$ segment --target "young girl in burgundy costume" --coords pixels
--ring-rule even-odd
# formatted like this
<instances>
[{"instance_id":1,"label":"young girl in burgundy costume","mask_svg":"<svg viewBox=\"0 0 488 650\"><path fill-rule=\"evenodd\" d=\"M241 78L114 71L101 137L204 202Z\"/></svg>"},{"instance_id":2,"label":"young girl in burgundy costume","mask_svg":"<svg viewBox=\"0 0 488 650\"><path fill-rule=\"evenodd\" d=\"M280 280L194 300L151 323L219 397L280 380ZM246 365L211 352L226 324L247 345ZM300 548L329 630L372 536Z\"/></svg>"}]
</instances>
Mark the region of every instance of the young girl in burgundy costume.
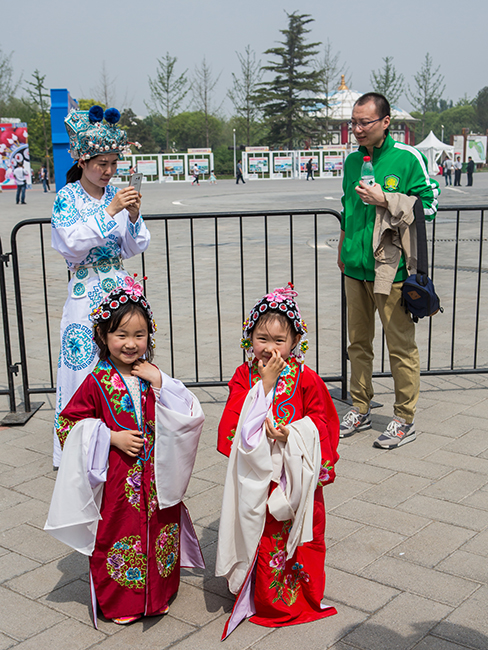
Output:
<instances>
[{"instance_id":1,"label":"young girl in burgundy costume","mask_svg":"<svg viewBox=\"0 0 488 650\"><path fill-rule=\"evenodd\" d=\"M123 287L115 288L92 313L95 341L99 349L100 360L59 416L57 434L64 449L46 526L48 533L90 557L90 579L95 627L97 623L97 601L104 616L119 624L130 623L144 616L167 614L169 600L178 590L181 566L204 566L199 546L187 510L182 501L192 471L204 416L197 398L179 381L169 377L152 364L155 325L150 307L142 292L142 286L127 276Z\"/></svg>"},{"instance_id":2,"label":"young girl in burgundy costume","mask_svg":"<svg viewBox=\"0 0 488 650\"><path fill-rule=\"evenodd\" d=\"M239 366L229 384L230 394L219 426L218 450L229 457L220 524L216 574L227 578L230 589L237 597L233 612L224 629L223 639L246 617L260 625L274 627L304 623L335 614L335 608L321 605L325 586L325 513L322 487L335 479L334 466L338 459L339 423L337 413L324 383L316 373L303 365L303 355L307 348L306 328L295 300L297 294L291 284L263 297L254 307L244 325L243 346L249 361Z\"/></svg>"}]
</instances>

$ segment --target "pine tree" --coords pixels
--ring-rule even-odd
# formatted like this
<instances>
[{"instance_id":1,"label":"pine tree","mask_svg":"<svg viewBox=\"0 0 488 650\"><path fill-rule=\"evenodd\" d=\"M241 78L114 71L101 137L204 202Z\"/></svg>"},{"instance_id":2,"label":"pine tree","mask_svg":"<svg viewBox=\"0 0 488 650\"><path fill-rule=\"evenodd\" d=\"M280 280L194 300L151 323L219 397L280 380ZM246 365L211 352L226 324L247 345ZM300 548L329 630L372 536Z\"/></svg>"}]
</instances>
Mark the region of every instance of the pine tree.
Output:
<instances>
[{"instance_id":1,"label":"pine tree","mask_svg":"<svg viewBox=\"0 0 488 650\"><path fill-rule=\"evenodd\" d=\"M393 64L393 56L387 56L382 59L384 63L383 67L371 73L370 81L374 91L385 96L392 105L397 103L404 90L404 74L398 74Z\"/></svg>"},{"instance_id":2,"label":"pine tree","mask_svg":"<svg viewBox=\"0 0 488 650\"><path fill-rule=\"evenodd\" d=\"M171 57L168 52L163 58L158 60L158 68L155 79L149 78L149 85L151 93L152 105L147 108L163 116L165 120L166 142L166 152L170 150L170 141L171 121L179 111L184 100L189 90L188 80L186 76L187 70L178 76L176 75L175 66L177 61L177 57Z\"/></svg>"},{"instance_id":3,"label":"pine tree","mask_svg":"<svg viewBox=\"0 0 488 650\"><path fill-rule=\"evenodd\" d=\"M265 54L274 57L276 61L271 61L262 69L275 75L273 79L260 84L259 100L265 117L269 121L271 142L276 145L284 145L291 149L310 131L311 120L307 114L307 107L316 105L316 94L320 91L319 72L311 67L313 58L318 52L317 48L321 42L305 43L305 37L311 30L305 27L315 20L308 14L299 14L295 12L288 15L288 28L279 31L284 35L284 40L280 42L282 46L266 50Z\"/></svg>"}]
</instances>

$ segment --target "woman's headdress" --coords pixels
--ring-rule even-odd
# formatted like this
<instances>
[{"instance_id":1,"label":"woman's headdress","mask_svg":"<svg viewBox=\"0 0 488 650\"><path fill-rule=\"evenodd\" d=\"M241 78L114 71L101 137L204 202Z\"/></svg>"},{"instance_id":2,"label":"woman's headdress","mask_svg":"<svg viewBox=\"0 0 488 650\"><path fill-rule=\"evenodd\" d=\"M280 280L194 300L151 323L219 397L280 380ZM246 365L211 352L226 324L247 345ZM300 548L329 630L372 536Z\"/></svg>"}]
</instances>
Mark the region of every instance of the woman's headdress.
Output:
<instances>
[{"instance_id":1,"label":"woman's headdress","mask_svg":"<svg viewBox=\"0 0 488 650\"><path fill-rule=\"evenodd\" d=\"M113 289L91 313L90 316L94 328L104 321L109 320L118 309L129 302L140 304L147 314L150 326L149 337L151 347L155 348L155 335L157 328L151 308L143 293L143 286L135 280L136 274L133 278L129 276L124 278L124 286Z\"/></svg>"},{"instance_id":2,"label":"woman's headdress","mask_svg":"<svg viewBox=\"0 0 488 650\"><path fill-rule=\"evenodd\" d=\"M298 294L294 289L293 283L289 282L287 287L278 288L274 289L272 293L266 295L256 303L251 310L248 318L243 325L243 336L241 340L241 346L245 351L249 365L251 365L253 357L253 353L251 337L252 332L260 316L269 311L280 313L287 317L293 326L292 331L300 335L300 339L292 353L299 362L304 363L304 354L308 350L307 327L301 316L301 314L295 299Z\"/></svg>"},{"instance_id":3,"label":"woman's headdress","mask_svg":"<svg viewBox=\"0 0 488 650\"><path fill-rule=\"evenodd\" d=\"M101 154L118 154L119 158L131 153L129 144L141 145L127 142L127 132L116 125L120 118L120 112L114 108L110 108L105 111L99 106L92 106L89 111L71 110L65 120L65 125L70 141L70 154L74 160L87 160Z\"/></svg>"}]
</instances>

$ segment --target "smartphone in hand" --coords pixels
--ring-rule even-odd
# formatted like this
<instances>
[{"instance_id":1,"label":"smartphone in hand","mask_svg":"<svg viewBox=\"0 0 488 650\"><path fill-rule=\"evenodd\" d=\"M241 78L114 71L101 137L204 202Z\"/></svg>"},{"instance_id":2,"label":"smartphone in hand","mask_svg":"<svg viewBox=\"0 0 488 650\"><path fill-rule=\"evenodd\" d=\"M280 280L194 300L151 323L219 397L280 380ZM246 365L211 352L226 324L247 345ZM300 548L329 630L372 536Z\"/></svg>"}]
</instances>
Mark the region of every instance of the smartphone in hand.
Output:
<instances>
[{"instance_id":1,"label":"smartphone in hand","mask_svg":"<svg viewBox=\"0 0 488 650\"><path fill-rule=\"evenodd\" d=\"M139 194L141 190L142 179L143 175L142 173L135 173L130 176L130 180L129 185L130 186L134 187Z\"/></svg>"}]
</instances>

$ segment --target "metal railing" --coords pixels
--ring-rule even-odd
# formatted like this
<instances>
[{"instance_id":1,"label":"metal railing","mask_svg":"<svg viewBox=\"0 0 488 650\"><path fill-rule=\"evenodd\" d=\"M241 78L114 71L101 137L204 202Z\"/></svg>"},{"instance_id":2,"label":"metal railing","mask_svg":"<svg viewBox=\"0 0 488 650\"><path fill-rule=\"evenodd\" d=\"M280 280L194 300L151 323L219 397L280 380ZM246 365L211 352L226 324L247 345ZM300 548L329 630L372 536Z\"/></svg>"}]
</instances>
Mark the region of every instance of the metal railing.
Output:
<instances>
[{"instance_id":1,"label":"metal railing","mask_svg":"<svg viewBox=\"0 0 488 650\"><path fill-rule=\"evenodd\" d=\"M295 210L218 214L149 215L144 217L153 236L147 253L125 262L128 272L147 274L146 291L159 325L157 362L171 374L180 378L189 386L221 386L226 384L242 357L238 344L242 323L254 301L274 287L293 281L299 293L299 302L303 315L312 317L309 326L310 350L307 361L327 383L339 384L340 390L333 395L345 399L347 394L347 369L346 312L343 279L336 266L339 214L333 210ZM431 273L446 313L418 323L417 336L421 354L423 375L488 373L488 349L482 335L488 301L483 301L483 275L488 269L483 266L484 218L485 206L450 206L440 208L437 220L427 228L430 241ZM28 219L16 225L11 233L11 251L23 396L26 411L30 410L31 395L55 393L55 370L53 362L62 306L66 298L66 269L61 256L51 249L45 230L50 227L50 219ZM387 376L384 337L379 360L375 361L374 376Z\"/></svg>"}]
</instances>

